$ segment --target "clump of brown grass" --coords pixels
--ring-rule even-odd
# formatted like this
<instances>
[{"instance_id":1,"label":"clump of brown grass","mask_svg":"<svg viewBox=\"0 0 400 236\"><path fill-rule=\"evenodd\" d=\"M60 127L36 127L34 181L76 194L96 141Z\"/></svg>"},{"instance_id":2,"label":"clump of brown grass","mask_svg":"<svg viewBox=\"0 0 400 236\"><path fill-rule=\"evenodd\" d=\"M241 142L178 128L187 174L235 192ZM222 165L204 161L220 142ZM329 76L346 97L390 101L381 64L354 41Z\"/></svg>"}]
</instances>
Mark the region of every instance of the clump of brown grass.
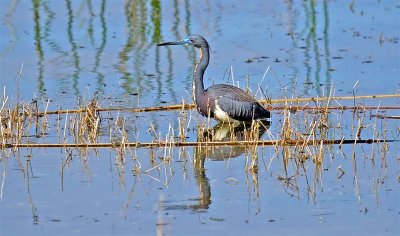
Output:
<instances>
[{"instance_id":1,"label":"clump of brown grass","mask_svg":"<svg viewBox=\"0 0 400 236\"><path fill-rule=\"evenodd\" d=\"M47 133L48 123L47 117L45 112L38 116L38 101L34 98L31 103L26 103L24 102L13 105L10 101L8 95L7 97L4 89L3 95L1 99L0 118L0 134L2 146L3 149L5 144L18 144L23 143L23 139L25 139L25 143L29 143L29 138L32 136L36 138L44 135ZM47 111L48 103L47 101L45 108ZM34 132L34 135L31 135L31 132Z\"/></svg>"},{"instance_id":2,"label":"clump of brown grass","mask_svg":"<svg viewBox=\"0 0 400 236\"><path fill-rule=\"evenodd\" d=\"M98 99L95 97L90 100L88 104L84 105L80 108L86 112L84 112L75 114L70 116L69 125L69 129L71 133L75 143L96 143L99 133L99 128L101 119L99 111L100 108Z\"/></svg>"}]
</instances>

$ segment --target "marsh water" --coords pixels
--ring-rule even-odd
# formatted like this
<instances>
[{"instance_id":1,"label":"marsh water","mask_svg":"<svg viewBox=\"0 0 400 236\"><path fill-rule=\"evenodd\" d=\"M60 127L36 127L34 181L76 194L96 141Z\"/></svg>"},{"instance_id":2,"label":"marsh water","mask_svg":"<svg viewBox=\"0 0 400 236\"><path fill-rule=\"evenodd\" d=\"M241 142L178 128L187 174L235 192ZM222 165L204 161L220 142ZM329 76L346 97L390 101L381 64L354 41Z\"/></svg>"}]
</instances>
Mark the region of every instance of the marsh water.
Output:
<instances>
[{"instance_id":1,"label":"marsh water","mask_svg":"<svg viewBox=\"0 0 400 236\"><path fill-rule=\"evenodd\" d=\"M250 91L259 99L281 99L317 97L398 94L400 89L400 48L400 3L396 1L253 1L245 4L241 1L82 1L34 1L2 0L0 10L0 79L2 101L11 107L24 103L41 111L71 110L81 108L94 101L100 108L128 108L98 113L95 138L75 133L82 123L79 114L50 115L32 124L25 123L25 130L21 136L22 143L53 144L61 143L150 142L165 140L198 141L202 127L211 127L218 124L200 115L194 110L179 110L131 113L130 108L161 106L192 102L192 74L198 55L194 48L178 46L155 47L158 42L179 40L190 34L202 34L211 46L211 62L204 79L205 87L218 83L234 84ZM202 145L193 147L111 148L1 148L0 170L0 235L222 235L399 235L400 207L399 185L400 131L398 119L399 109L382 109L378 108L399 106L399 97L332 101L322 105L376 107L372 109L331 110L323 115L305 111L272 110L271 124L259 132L260 140L281 139L284 131L290 123L291 138L309 137L310 127L319 126L315 134L317 139L355 140L384 140L377 143L330 145L317 144L306 147L263 145L255 147L232 146L210 147ZM255 161L258 168L248 169L249 163ZM243 131L239 130L235 137L241 137ZM321 105L309 101L308 106Z\"/></svg>"}]
</instances>

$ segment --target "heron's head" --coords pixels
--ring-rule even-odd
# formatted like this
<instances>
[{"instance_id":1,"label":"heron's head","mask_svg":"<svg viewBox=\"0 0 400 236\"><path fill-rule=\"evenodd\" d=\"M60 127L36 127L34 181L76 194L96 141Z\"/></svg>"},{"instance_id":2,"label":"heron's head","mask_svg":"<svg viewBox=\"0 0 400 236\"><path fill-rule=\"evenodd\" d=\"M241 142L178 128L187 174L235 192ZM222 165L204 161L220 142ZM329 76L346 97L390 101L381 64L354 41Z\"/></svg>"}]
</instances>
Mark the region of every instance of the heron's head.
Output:
<instances>
[{"instance_id":1,"label":"heron's head","mask_svg":"<svg viewBox=\"0 0 400 236\"><path fill-rule=\"evenodd\" d=\"M173 42L168 42L157 44L157 46L177 45L190 45L199 48L204 47L204 46L208 48L209 46L207 41L206 40L206 39L199 35L192 35L182 40Z\"/></svg>"}]
</instances>

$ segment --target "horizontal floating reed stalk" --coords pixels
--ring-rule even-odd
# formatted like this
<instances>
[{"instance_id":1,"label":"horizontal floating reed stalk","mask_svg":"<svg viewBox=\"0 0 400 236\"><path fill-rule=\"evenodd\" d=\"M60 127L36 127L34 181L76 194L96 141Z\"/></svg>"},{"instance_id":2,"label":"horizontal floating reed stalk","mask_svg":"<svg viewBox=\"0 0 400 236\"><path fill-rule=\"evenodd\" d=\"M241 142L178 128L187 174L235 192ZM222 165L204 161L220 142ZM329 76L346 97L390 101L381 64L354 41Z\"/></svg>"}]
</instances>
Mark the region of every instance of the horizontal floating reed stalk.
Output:
<instances>
[{"instance_id":1,"label":"horizontal floating reed stalk","mask_svg":"<svg viewBox=\"0 0 400 236\"><path fill-rule=\"evenodd\" d=\"M324 144L339 145L346 144L363 143L367 144L389 142L396 142L396 140L391 140L369 139L365 140L351 139L318 140L293 140L287 139L289 140L267 140L245 141L223 141L201 142L167 142L163 141L151 142L137 142L115 143L75 143L53 144L49 144L27 143L5 144L1 147L6 148L75 148L103 148L126 147L143 148L188 147L195 147L202 146L200 147L221 146L251 146L258 145L271 146L275 145L286 146L307 145Z\"/></svg>"},{"instance_id":2,"label":"horizontal floating reed stalk","mask_svg":"<svg viewBox=\"0 0 400 236\"><path fill-rule=\"evenodd\" d=\"M324 101L343 100L366 99L400 98L400 94L384 94L380 95L375 95L353 96L331 97L318 97L304 98L282 99L260 100L261 103L272 104L287 103L296 102L315 102ZM103 112L119 111L136 112L153 112L158 111L181 110L189 110L195 108L195 104L175 104L177 105L160 106L140 108L100 108L96 111ZM290 109L301 110L307 110L326 109L330 110L363 109L367 110L376 109L400 109L400 106L360 106L352 107L348 106L320 107L298 106ZM82 113L88 111L85 109L74 109L72 110L64 110L52 111L40 112L34 115L40 116L56 114L77 113ZM274 107L269 107L269 109L274 110L282 110L287 109L287 106L276 106Z\"/></svg>"},{"instance_id":3,"label":"horizontal floating reed stalk","mask_svg":"<svg viewBox=\"0 0 400 236\"><path fill-rule=\"evenodd\" d=\"M318 97L304 98L280 99L266 100L262 100L259 102L266 103L276 103L297 102L315 102L323 101L344 100L365 99L391 98L400 98L400 94L382 94L378 95L370 95L350 96L330 97Z\"/></svg>"}]
</instances>

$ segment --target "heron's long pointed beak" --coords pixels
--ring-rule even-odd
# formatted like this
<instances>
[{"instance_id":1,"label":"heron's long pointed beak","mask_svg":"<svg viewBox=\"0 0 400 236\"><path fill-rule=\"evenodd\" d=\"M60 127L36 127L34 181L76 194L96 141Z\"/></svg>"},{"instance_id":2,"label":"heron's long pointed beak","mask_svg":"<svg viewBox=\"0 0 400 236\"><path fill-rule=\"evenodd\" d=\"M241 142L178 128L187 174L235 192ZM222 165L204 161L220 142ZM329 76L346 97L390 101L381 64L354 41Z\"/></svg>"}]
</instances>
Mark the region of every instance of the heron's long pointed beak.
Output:
<instances>
[{"instance_id":1,"label":"heron's long pointed beak","mask_svg":"<svg viewBox=\"0 0 400 236\"><path fill-rule=\"evenodd\" d=\"M181 41L170 42L166 42L158 44L157 45L157 46L161 46L176 45L185 45L189 43L185 40L181 40Z\"/></svg>"}]
</instances>

